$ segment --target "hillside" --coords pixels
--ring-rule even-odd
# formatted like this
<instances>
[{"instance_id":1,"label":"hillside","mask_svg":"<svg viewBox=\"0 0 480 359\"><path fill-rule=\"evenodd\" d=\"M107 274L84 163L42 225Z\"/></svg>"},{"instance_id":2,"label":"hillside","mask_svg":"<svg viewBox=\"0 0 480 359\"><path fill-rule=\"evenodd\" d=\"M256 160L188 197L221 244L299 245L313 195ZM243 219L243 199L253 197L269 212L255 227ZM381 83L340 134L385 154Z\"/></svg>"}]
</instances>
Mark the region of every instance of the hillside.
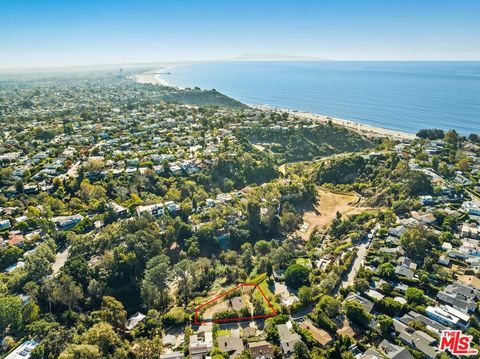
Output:
<instances>
[{"instance_id":1,"label":"hillside","mask_svg":"<svg viewBox=\"0 0 480 359\"><path fill-rule=\"evenodd\" d=\"M311 160L317 157L322 157L345 152L354 152L373 147L373 143L369 140L355 132L339 126L331 125L316 124L311 126L304 126L300 128L294 127L284 128L260 127L250 128L243 131L249 141L269 148L283 158L283 160L288 162L297 161Z\"/></svg>"}]
</instances>

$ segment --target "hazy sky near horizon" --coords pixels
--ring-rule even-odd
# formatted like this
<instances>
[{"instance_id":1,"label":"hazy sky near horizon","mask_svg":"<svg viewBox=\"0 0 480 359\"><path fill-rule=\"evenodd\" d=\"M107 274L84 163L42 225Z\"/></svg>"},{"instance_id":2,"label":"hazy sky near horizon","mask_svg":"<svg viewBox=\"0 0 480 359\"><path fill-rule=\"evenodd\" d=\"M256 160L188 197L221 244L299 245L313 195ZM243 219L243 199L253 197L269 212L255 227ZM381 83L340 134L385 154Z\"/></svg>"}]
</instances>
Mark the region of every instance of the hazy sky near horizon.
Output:
<instances>
[{"instance_id":1,"label":"hazy sky near horizon","mask_svg":"<svg viewBox=\"0 0 480 359\"><path fill-rule=\"evenodd\" d=\"M0 0L0 67L24 67L132 63L185 60L201 60L229 58L245 54L272 53L311 56L334 60L480 60L480 0L281 0L169 0L131 0L62 0Z\"/></svg>"}]
</instances>

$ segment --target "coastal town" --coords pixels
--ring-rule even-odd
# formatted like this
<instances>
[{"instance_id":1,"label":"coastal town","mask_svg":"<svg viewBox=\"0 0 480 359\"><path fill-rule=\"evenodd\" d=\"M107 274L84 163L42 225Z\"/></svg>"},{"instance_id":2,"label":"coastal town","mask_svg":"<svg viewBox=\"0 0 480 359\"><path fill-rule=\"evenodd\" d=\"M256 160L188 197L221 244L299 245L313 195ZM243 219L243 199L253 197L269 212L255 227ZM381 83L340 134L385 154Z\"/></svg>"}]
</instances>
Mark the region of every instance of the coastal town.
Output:
<instances>
[{"instance_id":1,"label":"coastal town","mask_svg":"<svg viewBox=\"0 0 480 359\"><path fill-rule=\"evenodd\" d=\"M139 74L127 69L109 72L4 79L0 85L0 357L10 359L27 358L239 358L265 359L270 358L414 359L454 357L454 353L440 350L441 335L448 330L460 330L471 337L470 348L480 348L480 135L462 135L453 130L421 129L415 136L306 113L250 107L214 90L180 89L145 80L134 81Z\"/></svg>"}]
</instances>

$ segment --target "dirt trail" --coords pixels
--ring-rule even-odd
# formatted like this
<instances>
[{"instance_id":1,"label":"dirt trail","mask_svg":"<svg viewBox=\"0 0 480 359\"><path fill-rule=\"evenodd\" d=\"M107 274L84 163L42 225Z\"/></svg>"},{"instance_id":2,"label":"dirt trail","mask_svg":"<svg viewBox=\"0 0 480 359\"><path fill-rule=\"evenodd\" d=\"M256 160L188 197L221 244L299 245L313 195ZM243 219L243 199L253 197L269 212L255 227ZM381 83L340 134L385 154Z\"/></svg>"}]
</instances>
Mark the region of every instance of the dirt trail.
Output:
<instances>
[{"instance_id":1,"label":"dirt trail","mask_svg":"<svg viewBox=\"0 0 480 359\"><path fill-rule=\"evenodd\" d=\"M300 230L296 231L298 235L305 240L308 240L314 229L318 227L321 231L327 228L336 216L336 213L339 212L343 215L357 214L367 209L367 208L356 206L359 200L359 196L355 194L338 194L321 189L317 191L318 200L314 211L305 212L303 216L303 221L309 224L309 226L307 230L303 232Z\"/></svg>"}]
</instances>

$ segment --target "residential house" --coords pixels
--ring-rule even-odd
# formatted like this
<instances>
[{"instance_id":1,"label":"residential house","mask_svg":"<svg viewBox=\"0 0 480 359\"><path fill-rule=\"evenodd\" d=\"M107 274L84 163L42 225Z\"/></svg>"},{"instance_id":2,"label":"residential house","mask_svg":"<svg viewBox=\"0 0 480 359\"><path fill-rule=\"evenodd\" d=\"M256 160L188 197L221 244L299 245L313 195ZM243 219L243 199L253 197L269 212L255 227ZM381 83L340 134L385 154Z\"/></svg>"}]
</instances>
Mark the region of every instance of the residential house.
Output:
<instances>
[{"instance_id":1,"label":"residential house","mask_svg":"<svg viewBox=\"0 0 480 359\"><path fill-rule=\"evenodd\" d=\"M462 284L470 286L476 289L476 290L480 290L480 280L478 277L471 275L461 275L463 276L458 276L458 282L462 283Z\"/></svg>"},{"instance_id":2,"label":"residential house","mask_svg":"<svg viewBox=\"0 0 480 359\"><path fill-rule=\"evenodd\" d=\"M451 327L455 327L460 328L465 330L469 327L470 323L470 316L448 305L441 305L439 306L429 306L424 310L428 317L444 325Z\"/></svg>"},{"instance_id":3,"label":"residential house","mask_svg":"<svg viewBox=\"0 0 480 359\"><path fill-rule=\"evenodd\" d=\"M417 269L417 264L410 259L410 258L402 256L397 260L397 264L403 267L409 268L410 269L414 271Z\"/></svg>"},{"instance_id":4,"label":"residential house","mask_svg":"<svg viewBox=\"0 0 480 359\"><path fill-rule=\"evenodd\" d=\"M22 246L23 246L25 238L24 237L22 234L18 233L11 232L9 235L9 239L7 241L8 245L21 247Z\"/></svg>"},{"instance_id":5,"label":"residential house","mask_svg":"<svg viewBox=\"0 0 480 359\"><path fill-rule=\"evenodd\" d=\"M472 258L468 258L465 260L466 264L468 264L470 270L474 272L475 274L479 274L480 272L480 257L470 257Z\"/></svg>"},{"instance_id":6,"label":"residential house","mask_svg":"<svg viewBox=\"0 0 480 359\"><path fill-rule=\"evenodd\" d=\"M248 348L251 354L252 358L253 359L272 359L274 354L274 352L273 348L271 344L265 341L259 341L257 342L249 342L248 344Z\"/></svg>"},{"instance_id":7,"label":"residential house","mask_svg":"<svg viewBox=\"0 0 480 359\"><path fill-rule=\"evenodd\" d=\"M169 334L167 334L162 337L162 343L164 348L167 347L173 347L175 346L177 341L177 337L175 335Z\"/></svg>"},{"instance_id":8,"label":"residential house","mask_svg":"<svg viewBox=\"0 0 480 359\"><path fill-rule=\"evenodd\" d=\"M37 347L39 343L37 341L33 340L27 340L20 345L16 348L10 353L6 356L5 355L4 359L29 359L31 356L31 352Z\"/></svg>"},{"instance_id":9,"label":"residential house","mask_svg":"<svg viewBox=\"0 0 480 359\"><path fill-rule=\"evenodd\" d=\"M243 339L247 339L253 337L255 337L257 334L257 330L255 327L249 326L247 327L242 329L242 337Z\"/></svg>"},{"instance_id":10,"label":"residential house","mask_svg":"<svg viewBox=\"0 0 480 359\"><path fill-rule=\"evenodd\" d=\"M294 348L295 344L301 342L301 338L297 333L293 331L292 323L289 321L285 324L276 325L279 333L280 343L283 352L286 357L290 356L294 352Z\"/></svg>"},{"instance_id":11,"label":"residential house","mask_svg":"<svg viewBox=\"0 0 480 359\"><path fill-rule=\"evenodd\" d=\"M7 219L3 220L0 220L0 230L9 229L11 226L10 221Z\"/></svg>"},{"instance_id":12,"label":"residential house","mask_svg":"<svg viewBox=\"0 0 480 359\"><path fill-rule=\"evenodd\" d=\"M425 355L428 358L434 359L438 355L439 351L438 347L437 340L421 330L417 330L410 334L407 332L402 332L399 337L402 341L413 348L417 349Z\"/></svg>"},{"instance_id":13,"label":"residential house","mask_svg":"<svg viewBox=\"0 0 480 359\"><path fill-rule=\"evenodd\" d=\"M73 227L81 221L84 217L79 214L75 214L77 215L65 216L60 216L52 218L52 221L56 226L59 230L65 230L73 228Z\"/></svg>"},{"instance_id":14,"label":"residential house","mask_svg":"<svg viewBox=\"0 0 480 359\"><path fill-rule=\"evenodd\" d=\"M139 217L146 214L149 214L155 217L158 217L164 214L164 204L160 203L156 204L140 206L136 207L136 212Z\"/></svg>"},{"instance_id":15,"label":"residential house","mask_svg":"<svg viewBox=\"0 0 480 359\"><path fill-rule=\"evenodd\" d=\"M370 298L378 301L382 300L384 297L384 295L377 291L373 289L369 289L365 294Z\"/></svg>"},{"instance_id":16,"label":"residential house","mask_svg":"<svg viewBox=\"0 0 480 359\"><path fill-rule=\"evenodd\" d=\"M395 274L406 277L410 279L413 279L414 277L414 272L409 268L402 266L397 266L395 269Z\"/></svg>"},{"instance_id":17,"label":"residential house","mask_svg":"<svg viewBox=\"0 0 480 359\"><path fill-rule=\"evenodd\" d=\"M480 246L478 241L476 240L464 239L463 238L461 247L459 249L460 252L464 253L467 257L472 256L480 256Z\"/></svg>"},{"instance_id":18,"label":"residential house","mask_svg":"<svg viewBox=\"0 0 480 359\"><path fill-rule=\"evenodd\" d=\"M402 234L406 231L406 227L402 225L395 227L390 227L388 230L388 234L392 235L393 236L398 237L400 238Z\"/></svg>"},{"instance_id":19,"label":"residential house","mask_svg":"<svg viewBox=\"0 0 480 359\"><path fill-rule=\"evenodd\" d=\"M230 358L234 358L241 354L244 349L243 341L241 338L232 336L218 336L217 339L218 346L221 351L224 352L228 353L228 354Z\"/></svg>"},{"instance_id":20,"label":"residential house","mask_svg":"<svg viewBox=\"0 0 480 359\"><path fill-rule=\"evenodd\" d=\"M232 196L230 194L226 193L222 193L218 194L216 199L220 201L221 203L226 204L232 200Z\"/></svg>"},{"instance_id":21,"label":"residential house","mask_svg":"<svg viewBox=\"0 0 480 359\"><path fill-rule=\"evenodd\" d=\"M369 313L372 311L374 304L373 302L367 299L356 293L351 293L346 297L345 301L355 301L362 305L363 308Z\"/></svg>"},{"instance_id":22,"label":"residential house","mask_svg":"<svg viewBox=\"0 0 480 359\"><path fill-rule=\"evenodd\" d=\"M442 290L437 293L437 298L440 302L448 304L457 309L462 311L466 313L470 312L474 312L476 308L476 304L480 299L480 291L472 286L461 283L457 281L449 285Z\"/></svg>"},{"instance_id":23,"label":"residential house","mask_svg":"<svg viewBox=\"0 0 480 359\"><path fill-rule=\"evenodd\" d=\"M115 214L119 217L126 217L128 214L128 209L114 202L110 202L108 205L108 207L112 209Z\"/></svg>"},{"instance_id":24,"label":"residential house","mask_svg":"<svg viewBox=\"0 0 480 359\"><path fill-rule=\"evenodd\" d=\"M241 296L237 296L230 299L229 299L227 304L229 308L234 309L232 310L240 311L244 305L244 302L242 297Z\"/></svg>"},{"instance_id":25,"label":"residential house","mask_svg":"<svg viewBox=\"0 0 480 359\"><path fill-rule=\"evenodd\" d=\"M420 322L429 330L433 332L439 333L444 330L446 330L449 328L434 320L414 311L411 311L403 316L398 320L408 326L411 322Z\"/></svg>"},{"instance_id":26,"label":"residential house","mask_svg":"<svg viewBox=\"0 0 480 359\"><path fill-rule=\"evenodd\" d=\"M469 214L476 215L480 216L480 208L476 203L469 201L467 201L462 204L462 208L465 209L463 210Z\"/></svg>"},{"instance_id":27,"label":"residential house","mask_svg":"<svg viewBox=\"0 0 480 359\"><path fill-rule=\"evenodd\" d=\"M381 353L374 348L368 348L365 352L359 355L355 356L355 358L362 359L382 359L385 357Z\"/></svg>"},{"instance_id":28,"label":"residential house","mask_svg":"<svg viewBox=\"0 0 480 359\"><path fill-rule=\"evenodd\" d=\"M175 164L171 164L173 165L170 165L170 169L171 173L175 176L177 176L182 174L182 170L181 167Z\"/></svg>"},{"instance_id":29,"label":"residential house","mask_svg":"<svg viewBox=\"0 0 480 359\"><path fill-rule=\"evenodd\" d=\"M443 242L442 245L442 249L444 249L446 251L451 251L453 248L451 243L447 242Z\"/></svg>"},{"instance_id":30,"label":"residential house","mask_svg":"<svg viewBox=\"0 0 480 359\"><path fill-rule=\"evenodd\" d=\"M420 196L419 199L422 206L429 205L434 203L434 200L432 196L428 195L423 195L425 196Z\"/></svg>"},{"instance_id":31,"label":"residential house","mask_svg":"<svg viewBox=\"0 0 480 359\"><path fill-rule=\"evenodd\" d=\"M209 324L203 325L198 329L198 334L190 336L189 341L189 353L191 359L203 359L207 357L213 346L213 340L212 325L210 322Z\"/></svg>"},{"instance_id":32,"label":"residential house","mask_svg":"<svg viewBox=\"0 0 480 359\"><path fill-rule=\"evenodd\" d=\"M138 312L127 319L126 328L128 330L133 330L138 324L144 320L146 316L143 314L139 312Z\"/></svg>"},{"instance_id":33,"label":"residential house","mask_svg":"<svg viewBox=\"0 0 480 359\"><path fill-rule=\"evenodd\" d=\"M441 255L439 258L438 263L444 266L449 266L450 264L450 259L449 257L445 255Z\"/></svg>"},{"instance_id":34,"label":"residential house","mask_svg":"<svg viewBox=\"0 0 480 359\"><path fill-rule=\"evenodd\" d=\"M315 327L311 321L307 319L298 325L303 329L309 331L312 336L317 342L323 346L324 346L332 342L333 338L329 333L322 329Z\"/></svg>"},{"instance_id":35,"label":"residential house","mask_svg":"<svg viewBox=\"0 0 480 359\"><path fill-rule=\"evenodd\" d=\"M385 356L390 359L414 359L413 355L407 350L409 349L394 344L390 342L387 340L383 340L379 345L378 347Z\"/></svg>"},{"instance_id":36,"label":"residential house","mask_svg":"<svg viewBox=\"0 0 480 359\"><path fill-rule=\"evenodd\" d=\"M412 211L411 214L413 218L420 222L428 225L433 224L437 221L436 217L431 213L426 212L428 213L422 212Z\"/></svg>"},{"instance_id":37,"label":"residential house","mask_svg":"<svg viewBox=\"0 0 480 359\"><path fill-rule=\"evenodd\" d=\"M461 232L461 236L465 238L480 239L480 233L479 228L477 225L473 225L468 223L463 223L462 225Z\"/></svg>"},{"instance_id":38,"label":"residential house","mask_svg":"<svg viewBox=\"0 0 480 359\"><path fill-rule=\"evenodd\" d=\"M23 261L19 261L8 267L3 271L6 273L10 273L15 270L19 268L21 268L25 266L25 262Z\"/></svg>"},{"instance_id":39,"label":"residential house","mask_svg":"<svg viewBox=\"0 0 480 359\"><path fill-rule=\"evenodd\" d=\"M170 214L174 214L180 211L181 207L179 205L172 201L168 201L164 203L164 204L167 210Z\"/></svg>"},{"instance_id":40,"label":"residential house","mask_svg":"<svg viewBox=\"0 0 480 359\"><path fill-rule=\"evenodd\" d=\"M463 186L468 186L472 184L472 181L466 177L462 174L458 172L457 173L454 179L455 182Z\"/></svg>"}]
</instances>

